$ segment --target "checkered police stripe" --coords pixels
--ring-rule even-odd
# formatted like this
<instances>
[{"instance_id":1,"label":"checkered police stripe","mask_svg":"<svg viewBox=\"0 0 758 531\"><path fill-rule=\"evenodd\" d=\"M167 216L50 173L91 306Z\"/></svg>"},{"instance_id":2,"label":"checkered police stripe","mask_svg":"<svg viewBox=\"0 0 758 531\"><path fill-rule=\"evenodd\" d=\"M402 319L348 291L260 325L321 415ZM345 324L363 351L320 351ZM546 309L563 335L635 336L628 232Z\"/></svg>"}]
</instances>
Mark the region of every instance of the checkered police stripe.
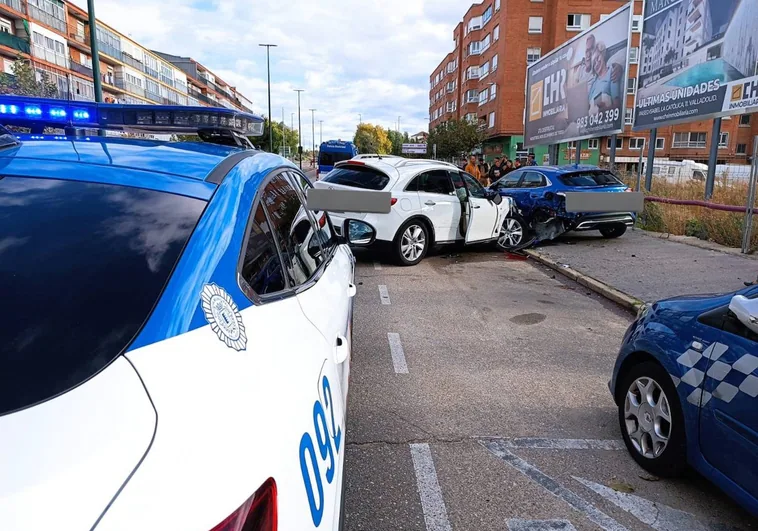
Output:
<instances>
[{"instance_id":1,"label":"checkered police stripe","mask_svg":"<svg viewBox=\"0 0 758 531\"><path fill-rule=\"evenodd\" d=\"M671 375L676 387L685 384L694 388L687 398L688 402L698 407L703 407L713 398L729 403L741 392L753 398L758 397L758 378L753 373L758 367L758 357L746 353L731 365L720 360L730 347L717 342L712 344L702 353L695 349L696 342L692 343L686 352L677 358L677 362L688 369L681 378ZM710 378L719 382L712 393L699 388L705 378ZM709 368L709 361L713 362Z\"/></svg>"}]
</instances>

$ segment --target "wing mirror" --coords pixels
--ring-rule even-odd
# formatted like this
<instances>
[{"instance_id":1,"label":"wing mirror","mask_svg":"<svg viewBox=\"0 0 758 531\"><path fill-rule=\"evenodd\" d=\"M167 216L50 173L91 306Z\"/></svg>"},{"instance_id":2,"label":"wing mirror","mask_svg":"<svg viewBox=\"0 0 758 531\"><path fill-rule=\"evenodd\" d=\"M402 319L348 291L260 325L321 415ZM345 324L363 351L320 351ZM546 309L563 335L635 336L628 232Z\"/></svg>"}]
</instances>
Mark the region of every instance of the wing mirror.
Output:
<instances>
[{"instance_id":1,"label":"wing mirror","mask_svg":"<svg viewBox=\"0 0 758 531\"><path fill-rule=\"evenodd\" d=\"M343 237L345 242L353 246L363 247L371 245L376 240L376 231L374 227L363 221L353 219L349 219L344 222L343 229Z\"/></svg>"},{"instance_id":2,"label":"wing mirror","mask_svg":"<svg viewBox=\"0 0 758 531\"><path fill-rule=\"evenodd\" d=\"M758 334L758 299L749 299L741 295L733 297L729 306L730 311L736 316L738 320L754 333Z\"/></svg>"},{"instance_id":3,"label":"wing mirror","mask_svg":"<svg viewBox=\"0 0 758 531\"><path fill-rule=\"evenodd\" d=\"M490 191L486 197L496 205L500 205L502 203L503 199L501 195L498 192L494 191Z\"/></svg>"}]
</instances>

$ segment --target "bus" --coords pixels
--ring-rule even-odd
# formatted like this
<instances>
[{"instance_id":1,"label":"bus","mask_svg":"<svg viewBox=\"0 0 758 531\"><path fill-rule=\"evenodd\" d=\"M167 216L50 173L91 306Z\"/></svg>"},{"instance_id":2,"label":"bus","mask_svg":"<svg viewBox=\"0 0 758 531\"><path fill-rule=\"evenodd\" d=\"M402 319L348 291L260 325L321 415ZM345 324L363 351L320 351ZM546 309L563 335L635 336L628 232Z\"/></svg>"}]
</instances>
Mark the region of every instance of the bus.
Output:
<instances>
[{"instance_id":1,"label":"bus","mask_svg":"<svg viewBox=\"0 0 758 531\"><path fill-rule=\"evenodd\" d=\"M317 173L319 177L328 173L332 170L337 162L351 159L358 154L358 151L352 142L337 140L329 140L321 144L319 149L318 168Z\"/></svg>"}]
</instances>

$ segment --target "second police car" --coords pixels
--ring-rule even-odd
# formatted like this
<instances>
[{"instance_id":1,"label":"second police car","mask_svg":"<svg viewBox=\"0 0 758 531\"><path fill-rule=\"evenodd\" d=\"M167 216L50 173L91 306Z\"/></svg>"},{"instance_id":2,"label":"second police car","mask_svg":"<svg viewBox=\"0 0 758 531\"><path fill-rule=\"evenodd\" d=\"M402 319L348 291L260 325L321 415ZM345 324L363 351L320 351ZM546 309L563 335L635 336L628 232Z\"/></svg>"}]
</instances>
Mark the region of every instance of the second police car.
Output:
<instances>
[{"instance_id":1,"label":"second police car","mask_svg":"<svg viewBox=\"0 0 758 531\"><path fill-rule=\"evenodd\" d=\"M3 531L84 530L272 531L339 528L342 502L346 399L349 379L354 260L345 239L335 233L328 215L304 208L308 182L295 166L280 157L244 148L244 136L261 131L261 118L224 109L86 104L4 97L0 102L0 121L42 131L43 126L65 128L68 136L16 135L0 129L0 318L0 527ZM97 127L193 132L214 143L177 143L75 134L74 128ZM368 242L374 230L361 222L347 221L340 234L358 233Z\"/></svg>"}]
</instances>

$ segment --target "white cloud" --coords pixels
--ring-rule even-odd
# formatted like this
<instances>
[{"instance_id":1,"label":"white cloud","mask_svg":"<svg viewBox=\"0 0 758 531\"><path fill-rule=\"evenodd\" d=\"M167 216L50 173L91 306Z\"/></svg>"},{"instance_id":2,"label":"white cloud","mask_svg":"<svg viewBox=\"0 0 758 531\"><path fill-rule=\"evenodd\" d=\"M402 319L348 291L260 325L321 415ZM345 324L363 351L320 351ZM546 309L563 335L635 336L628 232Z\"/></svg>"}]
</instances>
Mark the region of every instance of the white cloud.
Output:
<instances>
[{"instance_id":1,"label":"white cloud","mask_svg":"<svg viewBox=\"0 0 758 531\"><path fill-rule=\"evenodd\" d=\"M360 113L365 121L392 128L401 115L401 128L412 134L428 127L428 107L429 77L433 69L452 48L452 30L467 6L455 0L384 0L377 2L366 0L260 0L249 2L238 0L202 0L191 2L176 0L131 0L97 0L97 18L146 47L178 55L190 55L253 100L255 111L267 113L266 56L259 43L275 43L279 47L271 49L272 115L279 120L284 106L285 122L289 125L292 112L297 112L296 88L304 89L301 102L304 147L311 145L311 107L316 109L316 142L319 138L318 120L323 120L323 139L352 138ZM86 0L74 0L77 4L86 9Z\"/></svg>"}]
</instances>

